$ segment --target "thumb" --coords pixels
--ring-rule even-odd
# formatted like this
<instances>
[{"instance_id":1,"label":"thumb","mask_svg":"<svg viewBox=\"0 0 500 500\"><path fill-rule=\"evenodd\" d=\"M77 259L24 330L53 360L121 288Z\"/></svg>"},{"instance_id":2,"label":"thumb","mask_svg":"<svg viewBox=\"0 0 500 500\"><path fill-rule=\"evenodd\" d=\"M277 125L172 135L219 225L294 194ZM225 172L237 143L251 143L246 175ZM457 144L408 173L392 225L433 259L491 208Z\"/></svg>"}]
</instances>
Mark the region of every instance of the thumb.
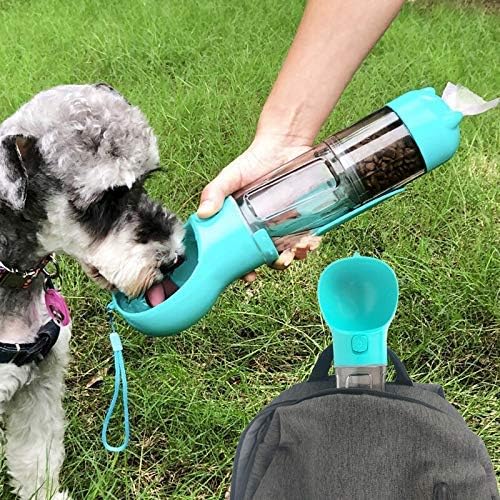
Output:
<instances>
[{"instance_id":1,"label":"thumb","mask_svg":"<svg viewBox=\"0 0 500 500\"><path fill-rule=\"evenodd\" d=\"M197 213L200 218L207 218L217 213L221 208L226 197L242 187L242 178L240 169L237 163L233 163L224 168L216 178L206 186L202 192L200 202Z\"/></svg>"}]
</instances>

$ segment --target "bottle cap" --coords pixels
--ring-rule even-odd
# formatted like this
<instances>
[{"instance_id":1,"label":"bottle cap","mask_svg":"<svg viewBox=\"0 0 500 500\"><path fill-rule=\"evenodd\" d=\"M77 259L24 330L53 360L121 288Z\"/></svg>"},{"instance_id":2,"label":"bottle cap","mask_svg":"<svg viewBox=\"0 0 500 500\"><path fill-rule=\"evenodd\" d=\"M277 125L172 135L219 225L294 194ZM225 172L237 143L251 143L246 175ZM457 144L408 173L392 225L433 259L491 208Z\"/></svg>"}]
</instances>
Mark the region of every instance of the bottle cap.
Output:
<instances>
[{"instance_id":1,"label":"bottle cap","mask_svg":"<svg viewBox=\"0 0 500 500\"><path fill-rule=\"evenodd\" d=\"M463 117L461 112L452 110L444 100L438 96L434 88L426 88L408 92L388 103L388 107L396 113L408 129L416 143L424 159L428 172L451 158L458 148L460 140L460 133L459 124Z\"/></svg>"},{"instance_id":2,"label":"bottle cap","mask_svg":"<svg viewBox=\"0 0 500 500\"><path fill-rule=\"evenodd\" d=\"M428 171L444 163L451 158L458 148L460 139L459 125L463 117L480 114L496 107L499 102L498 98L486 101L468 89L448 82L441 97L437 95L435 89L429 87L408 92L388 103L388 107L396 113L408 129L420 150L423 157Z\"/></svg>"}]
</instances>

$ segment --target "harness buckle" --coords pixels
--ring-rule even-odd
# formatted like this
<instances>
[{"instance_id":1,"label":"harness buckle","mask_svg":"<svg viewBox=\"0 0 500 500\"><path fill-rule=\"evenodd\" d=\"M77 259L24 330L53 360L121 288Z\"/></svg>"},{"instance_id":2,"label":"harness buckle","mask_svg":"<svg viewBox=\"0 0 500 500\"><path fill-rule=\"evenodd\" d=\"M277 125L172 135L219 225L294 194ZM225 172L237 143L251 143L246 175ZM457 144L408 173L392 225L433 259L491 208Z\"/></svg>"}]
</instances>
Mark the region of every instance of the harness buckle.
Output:
<instances>
[{"instance_id":1,"label":"harness buckle","mask_svg":"<svg viewBox=\"0 0 500 500\"><path fill-rule=\"evenodd\" d=\"M53 254L49 255L45 264L41 271L47 279L52 280L56 280L54 279L60 278L60 270L58 262ZM52 272L48 271L46 267L50 265L49 264L52 264L54 268Z\"/></svg>"}]
</instances>

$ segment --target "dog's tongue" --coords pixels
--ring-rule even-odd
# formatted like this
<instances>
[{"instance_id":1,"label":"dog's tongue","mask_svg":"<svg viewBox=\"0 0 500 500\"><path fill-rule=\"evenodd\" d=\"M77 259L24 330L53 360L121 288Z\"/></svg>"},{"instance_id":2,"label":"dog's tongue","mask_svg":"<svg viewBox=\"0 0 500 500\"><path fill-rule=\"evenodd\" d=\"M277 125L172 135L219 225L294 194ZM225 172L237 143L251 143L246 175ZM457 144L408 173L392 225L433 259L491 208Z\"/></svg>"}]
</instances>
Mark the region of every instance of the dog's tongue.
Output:
<instances>
[{"instance_id":1,"label":"dog's tongue","mask_svg":"<svg viewBox=\"0 0 500 500\"><path fill-rule=\"evenodd\" d=\"M162 282L155 285L149 289L146 293L146 300L151 307L154 307L161 303L175 293L178 289L177 285L174 282L167 278Z\"/></svg>"},{"instance_id":2,"label":"dog's tongue","mask_svg":"<svg viewBox=\"0 0 500 500\"><path fill-rule=\"evenodd\" d=\"M149 305L153 307L159 304L165 300L165 294L162 283L159 283L150 288L146 293L146 299Z\"/></svg>"}]
</instances>

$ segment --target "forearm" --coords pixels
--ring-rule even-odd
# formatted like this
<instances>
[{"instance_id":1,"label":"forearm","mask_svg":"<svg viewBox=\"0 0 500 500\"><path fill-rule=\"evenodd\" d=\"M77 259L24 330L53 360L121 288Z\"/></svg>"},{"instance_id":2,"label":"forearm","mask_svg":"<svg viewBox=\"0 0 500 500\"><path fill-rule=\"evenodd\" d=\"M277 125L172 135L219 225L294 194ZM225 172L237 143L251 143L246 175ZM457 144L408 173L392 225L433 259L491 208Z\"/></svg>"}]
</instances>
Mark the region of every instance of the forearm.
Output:
<instances>
[{"instance_id":1,"label":"forearm","mask_svg":"<svg viewBox=\"0 0 500 500\"><path fill-rule=\"evenodd\" d=\"M405 0L309 0L294 40L277 79L262 111L257 129L257 138L260 134L286 137L292 144L311 145L325 120L331 112L353 75L371 49L382 35L400 10Z\"/></svg>"}]
</instances>

